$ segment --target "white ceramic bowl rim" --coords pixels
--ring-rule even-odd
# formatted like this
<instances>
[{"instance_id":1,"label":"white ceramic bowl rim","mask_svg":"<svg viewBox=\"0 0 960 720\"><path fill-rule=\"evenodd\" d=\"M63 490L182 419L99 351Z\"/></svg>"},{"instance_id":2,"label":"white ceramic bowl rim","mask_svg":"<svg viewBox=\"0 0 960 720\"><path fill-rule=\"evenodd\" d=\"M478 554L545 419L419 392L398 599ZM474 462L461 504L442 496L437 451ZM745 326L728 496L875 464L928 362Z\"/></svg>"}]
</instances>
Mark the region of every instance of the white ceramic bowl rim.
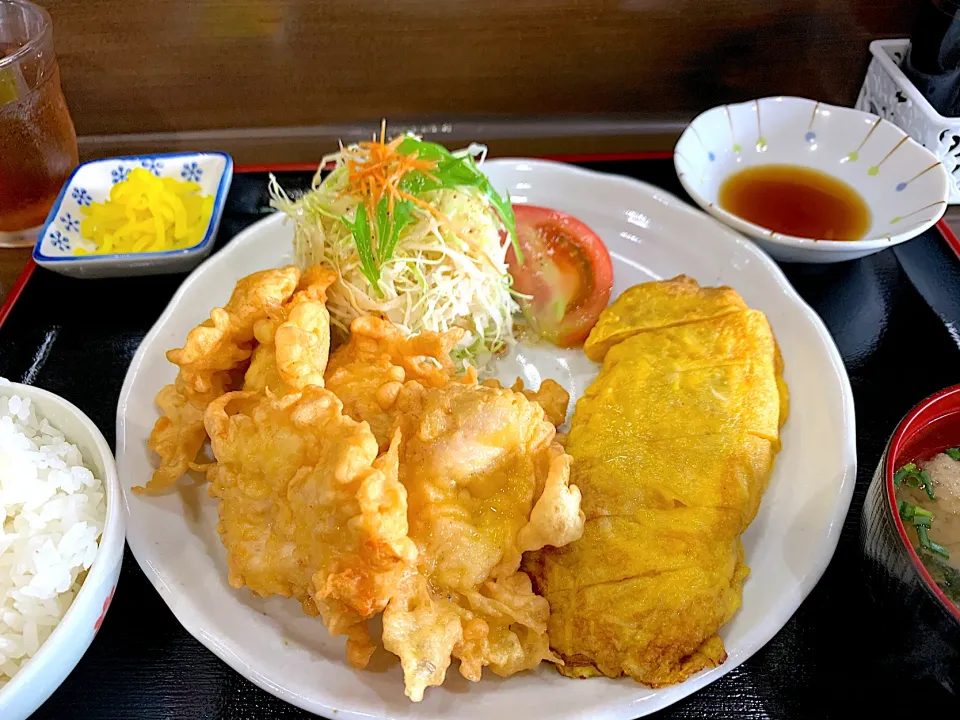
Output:
<instances>
[{"instance_id":1,"label":"white ceramic bowl rim","mask_svg":"<svg viewBox=\"0 0 960 720\"><path fill-rule=\"evenodd\" d=\"M804 238L776 232L771 233L769 228L758 225L728 211L718 204L711 206L711 213L736 229L751 235L763 236L764 242L797 248L811 248L828 253L835 252L842 253L857 249L876 249L886 247L896 243L896 235L878 238L847 241L837 241L821 239ZM865 118L873 118L894 128L901 138L906 138L906 144L914 146L917 150L928 155L932 164L939 163L942 171L946 176L946 169L936 156L897 126L885 119L867 112L848 107L832 105L796 96L769 96L739 103L731 103L726 107L735 107L751 105L756 103L787 100L817 103L820 108L841 114L853 115ZM710 203L699 193L694 185L686 180L685 175L678 173L680 181L687 193L703 207ZM703 116L721 106L717 106L698 114L688 125L677 144L691 131L691 127ZM950 184L944 181L943 210L946 210Z\"/></svg>"},{"instance_id":2,"label":"white ceramic bowl rim","mask_svg":"<svg viewBox=\"0 0 960 720\"><path fill-rule=\"evenodd\" d=\"M195 253L204 248L213 241L217 224L216 219L222 211L233 172L233 160L229 154L219 151L204 151L200 152L176 152L132 155L93 159L79 164L71 173L64 183L44 223L38 233L33 252L33 260L48 263L85 262L93 259L100 261L121 258L149 259L163 257L174 257ZM117 161L135 161L195 157L200 155L217 156L224 158L225 165L218 184L213 206L205 235L200 242L186 248L153 252L133 253L115 253L99 255L86 255L52 256L43 254L41 247L49 226L55 222L65 195L77 173L83 168L93 164Z\"/></svg>"},{"instance_id":3,"label":"white ceramic bowl rim","mask_svg":"<svg viewBox=\"0 0 960 720\"><path fill-rule=\"evenodd\" d=\"M0 688L0 705L5 697L22 691L46 666L48 658L52 657L69 637L76 618L80 617L85 602L107 578L107 574L116 562L116 556L123 554L124 542L122 500L116 463L110 447L93 421L77 407L63 398L39 387L12 382L0 383L0 394L20 394L24 396L38 396L60 406L73 416L89 431L104 467L102 482L104 486L106 505L106 515L96 557L71 605L60 621L35 654L24 664L16 675ZM68 436L67 442L74 442Z\"/></svg>"}]
</instances>

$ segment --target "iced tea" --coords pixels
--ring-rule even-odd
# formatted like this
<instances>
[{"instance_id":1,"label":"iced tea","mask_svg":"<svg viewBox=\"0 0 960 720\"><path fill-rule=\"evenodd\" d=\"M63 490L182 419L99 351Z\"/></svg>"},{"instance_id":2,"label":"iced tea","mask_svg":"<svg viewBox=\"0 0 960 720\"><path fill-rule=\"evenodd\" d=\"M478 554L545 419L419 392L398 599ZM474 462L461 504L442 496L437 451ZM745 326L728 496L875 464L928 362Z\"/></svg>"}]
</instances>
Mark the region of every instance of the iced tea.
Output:
<instances>
[{"instance_id":1,"label":"iced tea","mask_svg":"<svg viewBox=\"0 0 960 720\"><path fill-rule=\"evenodd\" d=\"M30 231L43 223L64 181L78 161L75 130L61 89L59 70L53 51L51 19L42 9L21 0L0 0L0 245L30 244L33 240Z\"/></svg>"}]
</instances>

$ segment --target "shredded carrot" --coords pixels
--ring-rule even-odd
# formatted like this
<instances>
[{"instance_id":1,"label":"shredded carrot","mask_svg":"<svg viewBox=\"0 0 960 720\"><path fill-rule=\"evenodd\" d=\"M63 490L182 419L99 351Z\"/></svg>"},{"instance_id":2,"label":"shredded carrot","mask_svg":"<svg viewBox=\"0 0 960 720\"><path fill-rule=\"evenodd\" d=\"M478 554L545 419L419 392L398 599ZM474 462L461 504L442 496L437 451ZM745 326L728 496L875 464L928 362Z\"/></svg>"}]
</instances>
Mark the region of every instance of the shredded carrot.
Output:
<instances>
[{"instance_id":1,"label":"shredded carrot","mask_svg":"<svg viewBox=\"0 0 960 720\"><path fill-rule=\"evenodd\" d=\"M388 197L388 209L391 213L396 200L407 200L435 217L438 222L454 230L454 224L446 215L428 202L400 189L399 185L404 176L411 171L419 171L432 180L437 178L430 172L436 168L436 161L419 159L416 153L409 155L401 154L397 149L405 137L401 135L386 143L386 121L382 120L379 140L375 135L372 141L359 142L355 148L344 148L343 153L348 173L348 182L351 192L363 198L368 217L374 217L376 206L383 197ZM463 238L469 247L480 254L482 260L491 268L495 268L492 259L468 238Z\"/></svg>"},{"instance_id":2,"label":"shredded carrot","mask_svg":"<svg viewBox=\"0 0 960 720\"><path fill-rule=\"evenodd\" d=\"M364 198L367 206L368 215L372 216L376 206L383 197L388 198L388 209L392 212L395 201L402 198L411 199L417 205L437 214L428 204L400 191L398 186L405 175L412 171L420 171L429 178L436 179L430 172L436 167L435 161L419 159L416 153L409 155L402 154L396 150L405 137L399 136L386 143L386 122L382 121L379 140L375 136L372 142L359 142L357 148L344 148L345 163L348 171L348 183L354 193Z\"/></svg>"}]
</instances>

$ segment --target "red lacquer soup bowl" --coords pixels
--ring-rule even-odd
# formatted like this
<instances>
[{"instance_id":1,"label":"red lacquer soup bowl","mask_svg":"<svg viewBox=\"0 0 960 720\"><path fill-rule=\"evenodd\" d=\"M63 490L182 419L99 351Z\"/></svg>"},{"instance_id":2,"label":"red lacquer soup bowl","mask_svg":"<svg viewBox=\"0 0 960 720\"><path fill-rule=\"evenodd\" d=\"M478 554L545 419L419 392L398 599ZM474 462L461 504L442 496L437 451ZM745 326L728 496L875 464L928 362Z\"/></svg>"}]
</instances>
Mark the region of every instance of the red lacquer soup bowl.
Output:
<instances>
[{"instance_id":1,"label":"red lacquer soup bowl","mask_svg":"<svg viewBox=\"0 0 960 720\"><path fill-rule=\"evenodd\" d=\"M879 605L883 615L891 620L881 631L902 668L918 677L928 677L952 692L960 688L960 609L947 598L919 559L898 512L893 483L894 471L907 463L925 459L947 448L960 445L960 384L946 389L924 400L911 410L899 424L888 443L868 490L861 521L861 541L870 593Z\"/></svg>"}]
</instances>

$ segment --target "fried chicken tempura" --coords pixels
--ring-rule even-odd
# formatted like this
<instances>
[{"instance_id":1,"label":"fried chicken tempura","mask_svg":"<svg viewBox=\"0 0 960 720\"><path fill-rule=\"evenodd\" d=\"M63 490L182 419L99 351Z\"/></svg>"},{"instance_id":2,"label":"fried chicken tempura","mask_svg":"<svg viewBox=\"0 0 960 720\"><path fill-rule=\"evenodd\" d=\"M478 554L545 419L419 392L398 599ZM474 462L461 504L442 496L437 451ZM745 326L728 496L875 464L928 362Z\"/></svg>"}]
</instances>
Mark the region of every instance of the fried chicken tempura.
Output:
<instances>
[{"instance_id":1,"label":"fried chicken tempura","mask_svg":"<svg viewBox=\"0 0 960 720\"><path fill-rule=\"evenodd\" d=\"M225 393L240 388L246 363L252 355L255 322L266 317L271 309L279 307L296 289L301 273L295 266L258 272L239 280L225 307L212 310L208 319L189 332L184 347L168 351L167 359L178 366L179 371L174 384L161 390L157 398L162 414L152 430L148 444L161 458L160 465L145 487L133 487L136 493L160 493L172 487L194 462L206 439L200 432L202 414L209 403Z\"/></svg>"},{"instance_id":2,"label":"fried chicken tempura","mask_svg":"<svg viewBox=\"0 0 960 720\"><path fill-rule=\"evenodd\" d=\"M365 315L352 321L350 340L334 352L330 359L326 374L326 386L343 400L345 414L356 420L369 422L382 451L388 447L399 412L396 407L397 398L405 387L441 387L455 380L456 369L449 353L464 335L459 328L442 334L426 332L409 338L389 321ZM476 383L476 373L467 373L459 382Z\"/></svg>"},{"instance_id":3,"label":"fried chicken tempura","mask_svg":"<svg viewBox=\"0 0 960 720\"><path fill-rule=\"evenodd\" d=\"M540 388L536 391L525 389L523 382L519 377L511 388L515 392L522 392L524 396L540 405L545 412L548 420L556 427L561 425L565 422L570 398L569 393L558 383L551 379L544 379L541 383ZM502 384L497 379L487 379L481 384L487 387L502 388Z\"/></svg>"},{"instance_id":4,"label":"fried chicken tempura","mask_svg":"<svg viewBox=\"0 0 960 720\"><path fill-rule=\"evenodd\" d=\"M568 485L570 458L553 442L554 430L537 404L512 391L451 383L436 389L412 383L396 397L396 428L386 451L378 457L378 444L368 425L345 417L341 403L330 390L315 386L279 398L252 391L231 393L211 402L204 417L218 463L210 472L211 494L221 499L219 532L227 551L232 586L247 586L257 594L296 597L308 614L320 614L331 633L347 635L347 656L352 664L363 668L374 648L366 629L366 620L383 612L383 646L401 658L409 698L419 702L427 686L440 684L453 657L459 660L462 675L476 682L485 666L503 676L534 667L544 659L553 660L546 634L549 605L532 591L529 577L518 571L522 553L548 544L563 545L580 537L583 527L578 488Z\"/></svg>"},{"instance_id":5,"label":"fried chicken tempura","mask_svg":"<svg viewBox=\"0 0 960 720\"><path fill-rule=\"evenodd\" d=\"M210 318L189 333L184 347L168 351L167 359L178 366L177 388L193 405L202 410L211 401L226 392L239 387L235 371L251 356L255 322L266 317L271 309L277 308L292 295L296 288L301 273L295 266L279 269L262 271L243 278L237 284L230 298L223 308L216 308L210 313Z\"/></svg>"},{"instance_id":6,"label":"fried chicken tempura","mask_svg":"<svg viewBox=\"0 0 960 720\"><path fill-rule=\"evenodd\" d=\"M157 487L165 488L171 486L186 473L196 458L207 438L203 420L203 411L191 404L177 389L175 385L171 384L164 387L158 394L155 401L162 413L157 421L148 441L149 448L160 456L161 464L147 484L147 489L152 491ZM143 488L133 488L138 491Z\"/></svg>"},{"instance_id":7,"label":"fried chicken tempura","mask_svg":"<svg viewBox=\"0 0 960 720\"><path fill-rule=\"evenodd\" d=\"M377 443L367 425L343 416L341 402L330 392L315 385L278 399L252 391L229 393L211 403L204 418L217 463L210 471L210 494L221 499L219 531L227 552L230 585L237 588L246 586L260 596L278 595L297 598L308 615L320 614L331 633L348 635L347 655L354 666L363 667L373 651L365 621L383 610L405 569L413 562L417 550L407 535L406 492L397 479L397 442L379 459Z\"/></svg>"},{"instance_id":8,"label":"fried chicken tempura","mask_svg":"<svg viewBox=\"0 0 960 720\"><path fill-rule=\"evenodd\" d=\"M180 368L175 384L178 391L195 407L202 410L210 401L229 391L236 382L236 376L232 371L241 366L252 354L248 342L240 342L233 332L233 322L229 313L224 308L213 308L208 320L191 330L183 347L167 351L166 358Z\"/></svg>"},{"instance_id":9,"label":"fried chicken tempura","mask_svg":"<svg viewBox=\"0 0 960 720\"><path fill-rule=\"evenodd\" d=\"M269 389L278 396L314 384L322 385L329 349L329 317L325 305L325 291L335 278L335 273L328 268L314 267L301 274L295 266L254 273L240 280L223 308L215 308L207 321L191 330L183 347L169 351L166 357L180 368L175 383L162 391L156 400L163 414L151 433L149 445L161 458L160 466L145 488L134 488L139 492L162 492L176 483L194 462L206 439L202 418L208 404L228 392L241 389Z\"/></svg>"},{"instance_id":10,"label":"fried chicken tempura","mask_svg":"<svg viewBox=\"0 0 960 720\"><path fill-rule=\"evenodd\" d=\"M243 390L259 390L268 389L274 394L280 396L314 385L323 386L330 345L330 317L326 307L325 291L337 276L333 271L325 268L310 268L304 275L293 298L255 323L254 334L258 344L244 378Z\"/></svg>"},{"instance_id":11,"label":"fried chicken tempura","mask_svg":"<svg viewBox=\"0 0 960 720\"><path fill-rule=\"evenodd\" d=\"M518 570L523 552L550 544L559 546L580 538L585 518L579 509L579 489L568 485L570 459L553 441L555 431L540 406L511 390L449 384L442 388L401 393L398 425L404 438L400 450L400 479L408 492L410 536L418 547L417 575L406 578L383 614L383 645L401 658L408 697L419 702L426 687L441 684L452 658L459 658L461 675L477 682L485 665L503 677L536 666L543 659L553 660L546 633L549 605L532 591L529 578Z\"/></svg>"},{"instance_id":12,"label":"fried chicken tempura","mask_svg":"<svg viewBox=\"0 0 960 720\"><path fill-rule=\"evenodd\" d=\"M456 330L443 334L424 333L409 339L389 322L367 316L353 321L349 342L332 354L325 385L343 400L346 415L369 423L383 450L398 426L401 430L400 477L410 496L410 535L419 548L417 572L405 577L383 615L383 645L401 658L408 697L419 702L427 686L441 684L452 658L459 658L461 674L478 681L484 665L503 676L535 667L543 659L553 660L546 634L549 605L532 591L528 576L518 571L522 553L549 544L561 546L580 537L584 523L578 488L568 486L569 458L554 441L554 424L564 422L569 395L555 381L545 381L538 392L502 389L496 381L480 388L472 371L458 379L449 353L463 334ZM548 423L540 403L551 412Z\"/></svg>"},{"instance_id":13,"label":"fried chicken tempura","mask_svg":"<svg viewBox=\"0 0 960 720\"><path fill-rule=\"evenodd\" d=\"M330 329L325 293L335 274L317 266L300 277L294 268L265 272L241 280L229 302L189 336L184 348L169 353L181 374L156 397L162 411L149 443L163 460L147 489L169 488L191 466L209 434L215 462L206 467L211 495L219 499L219 532L227 553L230 585L260 594L297 598L306 614L319 615L332 635L345 635L348 661L363 668L375 649L366 622L382 612L384 647L400 657L408 697L419 702L427 687L441 684L454 657L464 677L477 682L486 666L501 677L535 667L543 660L557 661L547 639L549 603L533 592L530 578L519 570L522 554L551 545L559 547L580 538L584 524L578 488L569 484L570 458L555 441L555 425L564 422L569 395L553 381L545 380L538 391L478 385L474 369L458 377L450 352L463 336L463 330L407 336L389 322L372 316L354 320L349 341L329 357Z\"/></svg>"}]
</instances>

